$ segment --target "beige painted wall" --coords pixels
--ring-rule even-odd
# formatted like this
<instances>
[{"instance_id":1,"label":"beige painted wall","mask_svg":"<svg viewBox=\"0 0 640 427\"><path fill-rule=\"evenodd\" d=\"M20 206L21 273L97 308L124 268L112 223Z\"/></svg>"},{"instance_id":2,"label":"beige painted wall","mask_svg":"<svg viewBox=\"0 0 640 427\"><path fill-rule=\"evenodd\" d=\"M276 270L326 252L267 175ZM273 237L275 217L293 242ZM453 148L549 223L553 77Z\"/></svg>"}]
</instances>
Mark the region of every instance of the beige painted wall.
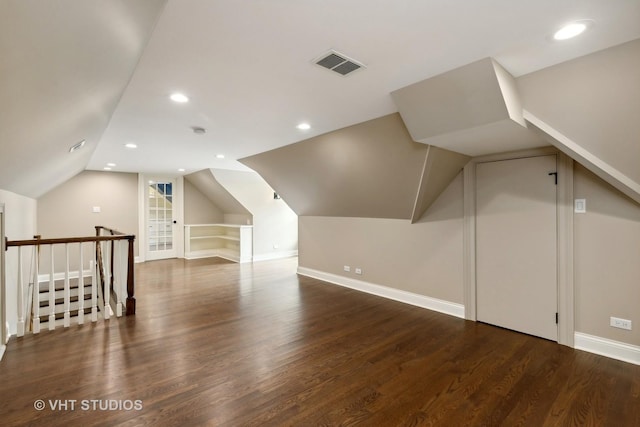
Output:
<instances>
[{"instance_id":1,"label":"beige painted wall","mask_svg":"<svg viewBox=\"0 0 640 427\"><path fill-rule=\"evenodd\" d=\"M184 220L185 224L207 224L220 223L224 222L224 213L213 203L197 188L188 180L184 179Z\"/></svg>"},{"instance_id":2,"label":"beige painted wall","mask_svg":"<svg viewBox=\"0 0 640 427\"><path fill-rule=\"evenodd\" d=\"M470 159L469 157L433 146L429 146L421 179L411 219L412 223L418 221L439 196L459 173Z\"/></svg>"},{"instance_id":3,"label":"beige painted wall","mask_svg":"<svg viewBox=\"0 0 640 427\"><path fill-rule=\"evenodd\" d=\"M36 233L37 213L37 207L38 203L35 199L27 197L8 191L0 189L0 203L5 204L5 227L6 237L10 240L32 239ZM17 288L18 266L18 257L16 248L10 248L6 253L5 263L6 267L6 295L7 309L6 318L9 325L9 334L15 334L17 325Z\"/></svg>"},{"instance_id":4,"label":"beige painted wall","mask_svg":"<svg viewBox=\"0 0 640 427\"><path fill-rule=\"evenodd\" d=\"M95 226L100 225L116 229L121 232L138 235L138 174L91 171L84 171L63 184L50 191L38 199L37 220L37 231L45 238L88 236L95 235ZM95 213L91 211L94 206L100 207L101 213ZM135 242L135 253L138 254L138 238Z\"/></svg>"},{"instance_id":5,"label":"beige painted wall","mask_svg":"<svg viewBox=\"0 0 640 427\"><path fill-rule=\"evenodd\" d=\"M300 266L457 303L463 303L462 178L458 176L425 214L419 222L413 225L404 220L365 218L300 216L299 221ZM587 214L575 214L574 236L575 302L576 331L640 346L640 313L638 306L640 295L640 206L581 166L576 165L574 180L574 197L587 199ZM626 331L609 327L609 316L619 317L633 321L634 331ZM361 267L365 273L360 277L353 273L355 267ZM351 265L352 273L343 272L343 265Z\"/></svg>"},{"instance_id":6,"label":"beige painted wall","mask_svg":"<svg viewBox=\"0 0 640 427\"><path fill-rule=\"evenodd\" d=\"M413 141L399 115L395 113L293 144L239 160L255 170L276 190L298 215L315 216L343 216L410 219L412 213L428 146Z\"/></svg>"},{"instance_id":7,"label":"beige painted wall","mask_svg":"<svg viewBox=\"0 0 640 427\"><path fill-rule=\"evenodd\" d=\"M411 224L409 220L365 218L304 216L299 217L299 243L300 247L299 262L300 266L411 292L456 303L463 303L462 261L463 247L463 186L462 175L458 175L416 224ZM363 276L353 274L356 267L363 268ZM343 265L351 265L351 273L343 272Z\"/></svg>"},{"instance_id":8,"label":"beige painted wall","mask_svg":"<svg viewBox=\"0 0 640 427\"><path fill-rule=\"evenodd\" d=\"M640 184L640 169L637 164L640 157L640 145L637 140L640 133L640 80L638 75L640 68L640 39L633 41L544 69L518 78L517 83L524 109L528 111L582 147L636 182Z\"/></svg>"},{"instance_id":9,"label":"beige painted wall","mask_svg":"<svg viewBox=\"0 0 640 427\"><path fill-rule=\"evenodd\" d=\"M586 199L587 214L574 214L574 231L576 331L640 346L640 206L582 167L576 164L574 176L574 197ZM633 320L633 331L628 331L609 327L610 316Z\"/></svg>"}]
</instances>

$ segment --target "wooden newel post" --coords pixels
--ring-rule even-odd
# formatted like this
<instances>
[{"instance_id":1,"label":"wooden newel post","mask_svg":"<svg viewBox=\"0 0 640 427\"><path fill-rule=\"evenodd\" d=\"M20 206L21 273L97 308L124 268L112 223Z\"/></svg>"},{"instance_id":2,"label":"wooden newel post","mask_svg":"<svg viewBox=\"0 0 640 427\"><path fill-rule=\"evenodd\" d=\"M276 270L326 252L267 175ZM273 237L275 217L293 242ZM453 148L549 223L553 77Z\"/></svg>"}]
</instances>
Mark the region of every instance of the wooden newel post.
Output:
<instances>
[{"instance_id":1,"label":"wooden newel post","mask_svg":"<svg viewBox=\"0 0 640 427\"><path fill-rule=\"evenodd\" d=\"M104 280L101 274L102 262L101 256L100 243L96 241L95 246L95 250L96 270L100 276L101 281L103 285L103 293L104 291ZM100 235L101 226L95 226L96 234L97 237L101 236Z\"/></svg>"},{"instance_id":2,"label":"wooden newel post","mask_svg":"<svg viewBox=\"0 0 640 427\"><path fill-rule=\"evenodd\" d=\"M135 237L132 236L126 240L128 240L128 256L127 279L127 290L126 311L126 315L134 315L136 310L136 302L134 294L135 290L134 273L134 241Z\"/></svg>"},{"instance_id":3,"label":"wooden newel post","mask_svg":"<svg viewBox=\"0 0 640 427\"><path fill-rule=\"evenodd\" d=\"M96 272L98 279L99 277L99 282L102 287L103 294L106 293L106 286L108 285L105 281L105 271L103 261L103 257L101 243L97 240L95 245L96 251L95 255L96 263ZM95 226L96 232L96 236L100 238L101 232L101 226Z\"/></svg>"},{"instance_id":4,"label":"wooden newel post","mask_svg":"<svg viewBox=\"0 0 640 427\"><path fill-rule=\"evenodd\" d=\"M37 251L37 256L39 256L40 252L40 245L36 245ZM34 239L36 240L40 240L41 239L41 235L34 235ZM36 261L38 261L38 257L36 257Z\"/></svg>"}]
</instances>

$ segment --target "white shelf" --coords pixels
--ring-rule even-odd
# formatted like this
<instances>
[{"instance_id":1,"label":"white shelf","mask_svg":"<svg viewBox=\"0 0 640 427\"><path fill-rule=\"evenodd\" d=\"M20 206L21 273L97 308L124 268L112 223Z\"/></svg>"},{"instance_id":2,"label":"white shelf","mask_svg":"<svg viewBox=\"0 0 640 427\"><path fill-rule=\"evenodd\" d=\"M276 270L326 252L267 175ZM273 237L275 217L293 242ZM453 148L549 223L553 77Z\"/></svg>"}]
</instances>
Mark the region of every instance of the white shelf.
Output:
<instances>
[{"instance_id":1,"label":"white shelf","mask_svg":"<svg viewBox=\"0 0 640 427\"><path fill-rule=\"evenodd\" d=\"M185 259L193 259L211 257L219 257L242 263L252 261L252 226L248 225L224 224L191 224L185 226Z\"/></svg>"},{"instance_id":2,"label":"white shelf","mask_svg":"<svg viewBox=\"0 0 640 427\"><path fill-rule=\"evenodd\" d=\"M240 241L239 237L223 235L212 235L208 236L195 236L191 237L192 240L207 239L219 239L235 241Z\"/></svg>"}]
</instances>

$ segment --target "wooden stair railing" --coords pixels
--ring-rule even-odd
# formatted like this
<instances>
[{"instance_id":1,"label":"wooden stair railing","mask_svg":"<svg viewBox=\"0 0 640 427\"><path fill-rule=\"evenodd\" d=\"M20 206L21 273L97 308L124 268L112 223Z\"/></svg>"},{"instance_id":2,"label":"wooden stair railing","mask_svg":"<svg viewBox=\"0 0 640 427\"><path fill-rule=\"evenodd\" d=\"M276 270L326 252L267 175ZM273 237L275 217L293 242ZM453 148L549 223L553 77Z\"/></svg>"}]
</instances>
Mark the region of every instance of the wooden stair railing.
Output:
<instances>
[{"instance_id":1,"label":"wooden stair railing","mask_svg":"<svg viewBox=\"0 0 640 427\"><path fill-rule=\"evenodd\" d=\"M135 314L136 307L135 292L134 269L134 244L135 236L129 235L107 227L101 226L95 226L97 237L104 236L106 232L110 236L118 236L128 240L127 259L127 288L126 311L126 315L130 315ZM111 240L109 262L109 270L111 273L109 276L108 286L112 291L114 288L115 275L113 274L115 265L114 264L115 244L116 240ZM98 259L100 264L100 272L104 273L103 260L101 255ZM104 276L101 275L101 285L105 287ZM99 244L96 248L100 248ZM99 249L101 253L103 250Z\"/></svg>"},{"instance_id":2,"label":"wooden stair railing","mask_svg":"<svg viewBox=\"0 0 640 427\"><path fill-rule=\"evenodd\" d=\"M99 225L96 229L97 236L65 238L43 239L39 236L31 240L23 240L7 241L7 249L15 247L18 251L18 274L16 287L18 291L18 336L23 336L26 330L30 329L35 333L40 332L40 321L47 322L50 330L55 329L56 323L62 322L65 328L70 326L70 316L77 316L77 324L83 324L86 310L90 310L91 322L98 321L97 309L102 310L104 319L109 319L111 303L109 295L113 289L117 317L122 315L122 306L125 306L125 315L135 315L134 246L135 236L126 234ZM32 273L27 281L29 287L25 289L23 269L23 247L33 247L34 264ZM55 273L54 248L64 249L64 272ZM89 276L84 268L83 253L87 248L86 244L92 244L95 259L89 262ZM45 270L40 267L41 248L48 249L50 256L44 256L42 260L49 263L49 270L40 281L39 276ZM77 250L79 257L77 268L70 270L70 247ZM100 294L105 296L98 306L98 300ZM126 282L126 301L122 301L125 293L124 288ZM91 306L85 307L85 299ZM31 303L33 310L27 310ZM107 249L103 250L102 245L107 245ZM91 276L90 283L85 282Z\"/></svg>"}]
</instances>

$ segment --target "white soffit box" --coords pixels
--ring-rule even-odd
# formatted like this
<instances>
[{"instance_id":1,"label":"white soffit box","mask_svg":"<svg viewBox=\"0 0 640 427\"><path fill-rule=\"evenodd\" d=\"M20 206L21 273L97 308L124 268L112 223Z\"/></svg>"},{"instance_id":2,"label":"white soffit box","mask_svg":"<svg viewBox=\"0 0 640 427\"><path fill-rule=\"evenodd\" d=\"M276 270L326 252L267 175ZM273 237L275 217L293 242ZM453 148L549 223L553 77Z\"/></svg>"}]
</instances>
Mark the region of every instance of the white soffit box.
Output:
<instances>
[{"instance_id":1,"label":"white soffit box","mask_svg":"<svg viewBox=\"0 0 640 427\"><path fill-rule=\"evenodd\" d=\"M414 140L471 156L478 156L499 152L538 147L548 145L540 136L526 129L522 106L513 77L499 64L490 57L427 79L392 92L392 97L411 135Z\"/></svg>"}]
</instances>

